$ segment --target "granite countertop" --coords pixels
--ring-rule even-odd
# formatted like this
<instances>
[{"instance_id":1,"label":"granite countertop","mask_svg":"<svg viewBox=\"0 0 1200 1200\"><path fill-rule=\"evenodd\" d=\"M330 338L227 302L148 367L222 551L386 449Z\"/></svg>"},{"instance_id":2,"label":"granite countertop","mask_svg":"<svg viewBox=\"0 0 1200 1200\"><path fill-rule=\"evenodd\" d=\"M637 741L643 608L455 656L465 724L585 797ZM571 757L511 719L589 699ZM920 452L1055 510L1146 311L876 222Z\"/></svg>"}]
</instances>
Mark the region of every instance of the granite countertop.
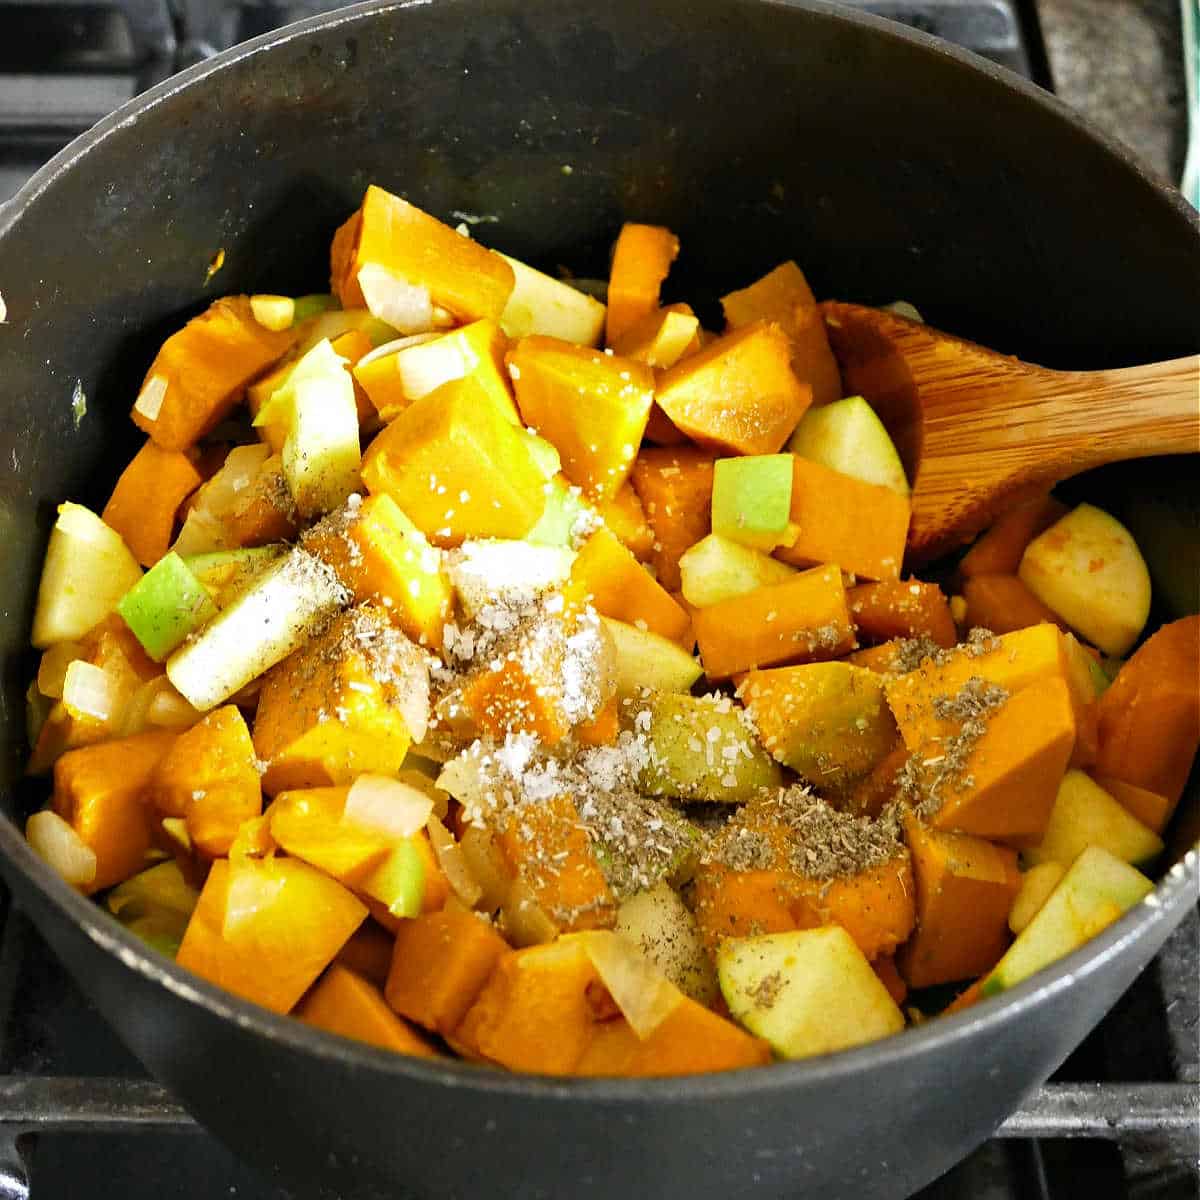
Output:
<instances>
[{"instance_id":1,"label":"granite countertop","mask_svg":"<svg viewBox=\"0 0 1200 1200\"><path fill-rule=\"evenodd\" d=\"M1126 142L1159 174L1178 184L1183 167L1187 129L1180 0L1036 0L1052 77L1058 94L1111 134Z\"/></svg>"}]
</instances>

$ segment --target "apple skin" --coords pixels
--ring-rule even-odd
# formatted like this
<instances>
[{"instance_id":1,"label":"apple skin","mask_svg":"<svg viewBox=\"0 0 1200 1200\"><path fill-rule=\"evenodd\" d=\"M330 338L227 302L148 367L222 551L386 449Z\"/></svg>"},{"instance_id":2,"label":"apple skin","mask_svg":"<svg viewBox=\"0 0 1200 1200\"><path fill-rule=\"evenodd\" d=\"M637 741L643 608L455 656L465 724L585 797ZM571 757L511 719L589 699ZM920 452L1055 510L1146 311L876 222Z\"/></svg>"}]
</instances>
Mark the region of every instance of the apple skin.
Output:
<instances>
[{"instance_id":1,"label":"apple skin","mask_svg":"<svg viewBox=\"0 0 1200 1200\"><path fill-rule=\"evenodd\" d=\"M746 546L769 552L786 541L790 521L793 475L792 456L788 454L742 456L715 460L714 468L712 502L712 529L714 533Z\"/></svg>"}]
</instances>

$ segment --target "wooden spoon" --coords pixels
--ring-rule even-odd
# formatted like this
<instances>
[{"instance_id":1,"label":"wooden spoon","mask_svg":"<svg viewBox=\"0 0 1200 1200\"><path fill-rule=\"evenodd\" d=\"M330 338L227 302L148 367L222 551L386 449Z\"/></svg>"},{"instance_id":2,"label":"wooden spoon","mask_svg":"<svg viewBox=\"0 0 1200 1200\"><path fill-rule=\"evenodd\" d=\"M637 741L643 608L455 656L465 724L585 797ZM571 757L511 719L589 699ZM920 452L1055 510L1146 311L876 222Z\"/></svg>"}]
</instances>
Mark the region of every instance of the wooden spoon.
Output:
<instances>
[{"instance_id":1,"label":"wooden spoon","mask_svg":"<svg viewBox=\"0 0 1200 1200\"><path fill-rule=\"evenodd\" d=\"M1200 355L1138 367L1093 372L1049 370L1003 355L884 310L827 301L821 307L847 395L861 394L870 402L891 434L913 486L908 555L913 564L926 562L964 543L1004 510L1071 475L1121 459L1200 451Z\"/></svg>"}]
</instances>

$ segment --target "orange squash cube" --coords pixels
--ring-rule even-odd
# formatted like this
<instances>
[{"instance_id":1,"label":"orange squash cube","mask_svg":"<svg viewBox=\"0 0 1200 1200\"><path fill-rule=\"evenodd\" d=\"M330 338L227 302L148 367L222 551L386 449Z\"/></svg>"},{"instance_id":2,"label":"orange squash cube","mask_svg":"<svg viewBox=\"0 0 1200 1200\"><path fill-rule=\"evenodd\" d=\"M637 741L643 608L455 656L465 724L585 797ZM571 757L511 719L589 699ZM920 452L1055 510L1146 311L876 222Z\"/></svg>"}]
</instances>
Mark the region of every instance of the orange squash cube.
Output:
<instances>
[{"instance_id":1,"label":"orange squash cube","mask_svg":"<svg viewBox=\"0 0 1200 1200\"><path fill-rule=\"evenodd\" d=\"M630 326L612 345L614 354L643 363L653 368L662 370L669 369L688 353L694 352L700 348L699 321L688 304L674 304L650 312Z\"/></svg>"},{"instance_id":2,"label":"orange squash cube","mask_svg":"<svg viewBox=\"0 0 1200 1200\"><path fill-rule=\"evenodd\" d=\"M891 579L850 588L847 593L848 605L859 636L864 640L883 642L895 639L928 638L944 648L953 647L957 641L957 631L945 595L937 585L913 579L903 580Z\"/></svg>"},{"instance_id":3,"label":"orange squash cube","mask_svg":"<svg viewBox=\"0 0 1200 1200\"><path fill-rule=\"evenodd\" d=\"M190 456L182 452L163 449L149 438L123 471L102 513L102 519L121 536L141 565L150 567L165 555L172 540L177 511L182 503L204 480Z\"/></svg>"},{"instance_id":4,"label":"orange squash cube","mask_svg":"<svg viewBox=\"0 0 1200 1200\"><path fill-rule=\"evenodd\" d=\"M600 515L610 530L640 561L647 561L653 556L654 532L647 520L641 500L631 484L626 482L612 499L599 506Z\"/></svg>"},{"instance_id":5,"label":"orange squash cube","mask_svg":"<svg viewBox=\"0 0 1200 1200\"><path fill-rule=\"evenodd\" d=\"M686 551L710 532L715 454L710 451L692 446L673 448L643 448L634 464L631 482L641 501L655 541L651 558L659 581L668 591L677 591L681 585L679 560Z\"/></svg>"},{"instance_id":6,"label":"orange squash cube","mask_svg":"<svg viewBox=\"0 0 1200 1200\"><path fill-rule=\"evenodd\" d=\"M967 607L963 623L965 628L986 628L999 635L1047 622L1066 628L1061 618L1036 597L1016 575L970 575L963 582L962 595Z\"/></svg>"},{"instance_id":7,"label":"orange squash cube","mask_svg":"<svg viewBox=\"0 0 1200 1200\"><path fill-rule=\"evenodd\" d=\"M663 227L633 223L625 223L615 244L607 296L606 345L610 347L635 323L658 307L661 286L679 252L679 240L670 230Z\"/></svg>"},{"instance_id":8,"label":"orange squash cube","mask_svg":"<svg viewBox=\"0 0 1200 1200\"><path fill-rule=\"evenodd\" d=\"M290 855L303 860L353 890L359 889L362 880L385 861L392 845L384 834L342 821L349 790L346 786L305 788L283 791L276 796L266 813L272 841Z\"/></svg>"},{"instance_id":9,"label":"orange squash cube","mask_svg":"<svg viewBox=\"0 0 1200 1200\"><path fill-rule=\"evenodd\" d=\"M1026 548L1033 539L1054 524L1069 511L1068 507L1049 495L1044 495L1007 511L986 531L980 536L959 564L959 574L965 579L981 575L1006 575L1015 576Z\"/></svg>"},{"instance_id":10,"label":"orange squash cube","mask_svg":"<svg viewBox=\"0 0 1200 1200\"><path fill-rule=\"evenodd\" d=\"M266 459L248 487L220 517L228 543L231 547L257 547L291 539L299 529L299 515L283 476L281 456L275 454Z\"/></svg>"}]
</instances>

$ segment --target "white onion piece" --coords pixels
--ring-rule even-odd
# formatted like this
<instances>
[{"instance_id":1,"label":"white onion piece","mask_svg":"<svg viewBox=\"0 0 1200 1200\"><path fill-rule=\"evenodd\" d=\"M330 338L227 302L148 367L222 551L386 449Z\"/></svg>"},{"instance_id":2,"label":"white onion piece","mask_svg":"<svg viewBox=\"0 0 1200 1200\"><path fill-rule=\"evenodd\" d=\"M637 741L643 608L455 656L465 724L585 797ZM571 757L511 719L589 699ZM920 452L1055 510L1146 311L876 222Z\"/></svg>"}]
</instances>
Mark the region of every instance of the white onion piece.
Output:
<instances>
[{"instance_id":1,"label":"white onion piece","mask_svg":"<svg viewBox=\"0 0 1200 1200\"><path fill-rule=\"evenodd\" d=\"M427 733L430 716L430 695L428 670L411 671L398 685L391 702L404 719L412 743L422 743Z\"/></svg>"},{"instance_id":2,"label":"white onion piece","mask_svg":"<svg viewBox=\"0 0 1200 1200\"><path fill-rule=\"evenodd\" d=\"M68 665L63 679L62 701L72 717L86 716L110 724L120 713L125 697L119 680L104 670L85 661L77 659Z\"/></svg>"},{"instance_id":3,"label":"white onion piece","mask_svg":"<svg viewBox=\"0 0 1200 1200\"><path fill-rule=\"evenodd\" d=\"M69 885L78 886L90 884L95 879L97 868L97 855L79 836L70 824L57 814L49 810L33 814L26 823L26 837L32 850L58 873Z\"/></svg>"},{"instance_id":4,"label":"white onion piece","mask_svg":"<svg viewBox=\"0 0 1200 1200\"><path fill-rule=\"evenodd\" d=\"M412 837L425 827L431 816L433 807L432 798L415 787L384 776L364 774L358 777L349 789L342 817L343 822L398 840L402 840Z\"/></svg>"},{"instance_id":5,"label":"white onion piece","mask_svg":"<svg viewBox=\"0 0 1200 1200\"><path fill-rule=\"evenodd\" d=\"M166 677L162 675L148 681L136 689L124 707L118 732L120 736L125 737L144 732L148 724L147 714L151 704Z\"/></svg>"},{"instance_id":6,"label":"white onion piece","mask_svg":"<svg viewBox=\"0 0 1200 1200\"><path fill-rule=\"evenodd\" d=\"M228 548L228 534L222 522L200 507L194 507L188 511L179 534L171 548L183 558Z\"/></svg>"},{"instance_id":7,"label":"white onion piece","mask_svg":"<svg viewBox=\"0 0 1200 1200\"><path fill-rule=\"evenodd\" d=\"M222 933L225 941L234 941L255 917L278 902L286 882L285 876L252 859L230 860L228 887Z\"/></svg>"},{"instance_id":8,"label":"white onion piece","mask_svg":"<svg viewBox=\"0 0 1200 1200\"><path fill-rule=\"evenodd\" d=\"M440 332L430 331L403 337L386 342L373 349L361 358L355 365L360 367L368 365L376 360L396 353L411 346L419 345L442 336Z\"/></svg>"},{"instance_id":9,"label":"white onion piece","mask_svg":"<svg viewBox=\"0 0 1200 1200\"><path fill-rule=\"evenodd\" d=\"M164 376L154 375L147 380L135 401L134 410L150 421L157 421L168 389L168 381Z\"/></svg>"},{"instance_id":10,"label":"white onion piece","mask_svg":"<svg viewBox=\"0 0 1200 1200\"><path fill-rule=\"evenodd\" d=\"M256 443L248 445L234 447L228 453L223 465L201 491L197 506L213 517L221 517L238 501L255 480L264 464L271 454L271 449L266 443Z\"/></svg>"},{"instance_id":11,"label":"white onion piece","mask_svg":"<svg viewBox=\"0 0 1200 1200\"><path fill-rule=\"evenodd\" d=\"M44 652L39 663L37 678L37 690L44 696L56 699L62 698L66 672L71 662L80 658L84 652L82 646L76 642L62 642L51 646Z\"/></svg>"},{"instance_id":12,"label":"white onion piece","mask_svg":"<svg viewBox=\"0 0 1200 1200\"><path fill-rule=\"evenodd\" d=\"M642 1040L648 1038L683 1000L683 994L645 958L637 948L612 931L590 931L579 935L597 973L636 1035Z\"/></svg>"},{"instance_id":13,"label":"white onion piece","mask_svg":"<svg viewBox=\"0 0 1200 1200\"><path fill-rule=\"evenodd\" d=\"M435 314L435 308L428 288L405 281L378 264L368 263L359 269L357 280L362 291L366 305L371 314L405 334L423 333L439 327L440 322Z\"/></svg>"},{"instance_id":14,"label":"white onion piece","mask_svg":"<svg viewBox=\"0 0 1200 1200\"><path fill-rule=\"evenodd\" d=\"M460 846L446 827L436 816L431 815L427 823L427 828L431 844L438 862L452 889L465 906L472 909L483 895L483 889L470 871Z\"/></svg>"}]
</instances>

